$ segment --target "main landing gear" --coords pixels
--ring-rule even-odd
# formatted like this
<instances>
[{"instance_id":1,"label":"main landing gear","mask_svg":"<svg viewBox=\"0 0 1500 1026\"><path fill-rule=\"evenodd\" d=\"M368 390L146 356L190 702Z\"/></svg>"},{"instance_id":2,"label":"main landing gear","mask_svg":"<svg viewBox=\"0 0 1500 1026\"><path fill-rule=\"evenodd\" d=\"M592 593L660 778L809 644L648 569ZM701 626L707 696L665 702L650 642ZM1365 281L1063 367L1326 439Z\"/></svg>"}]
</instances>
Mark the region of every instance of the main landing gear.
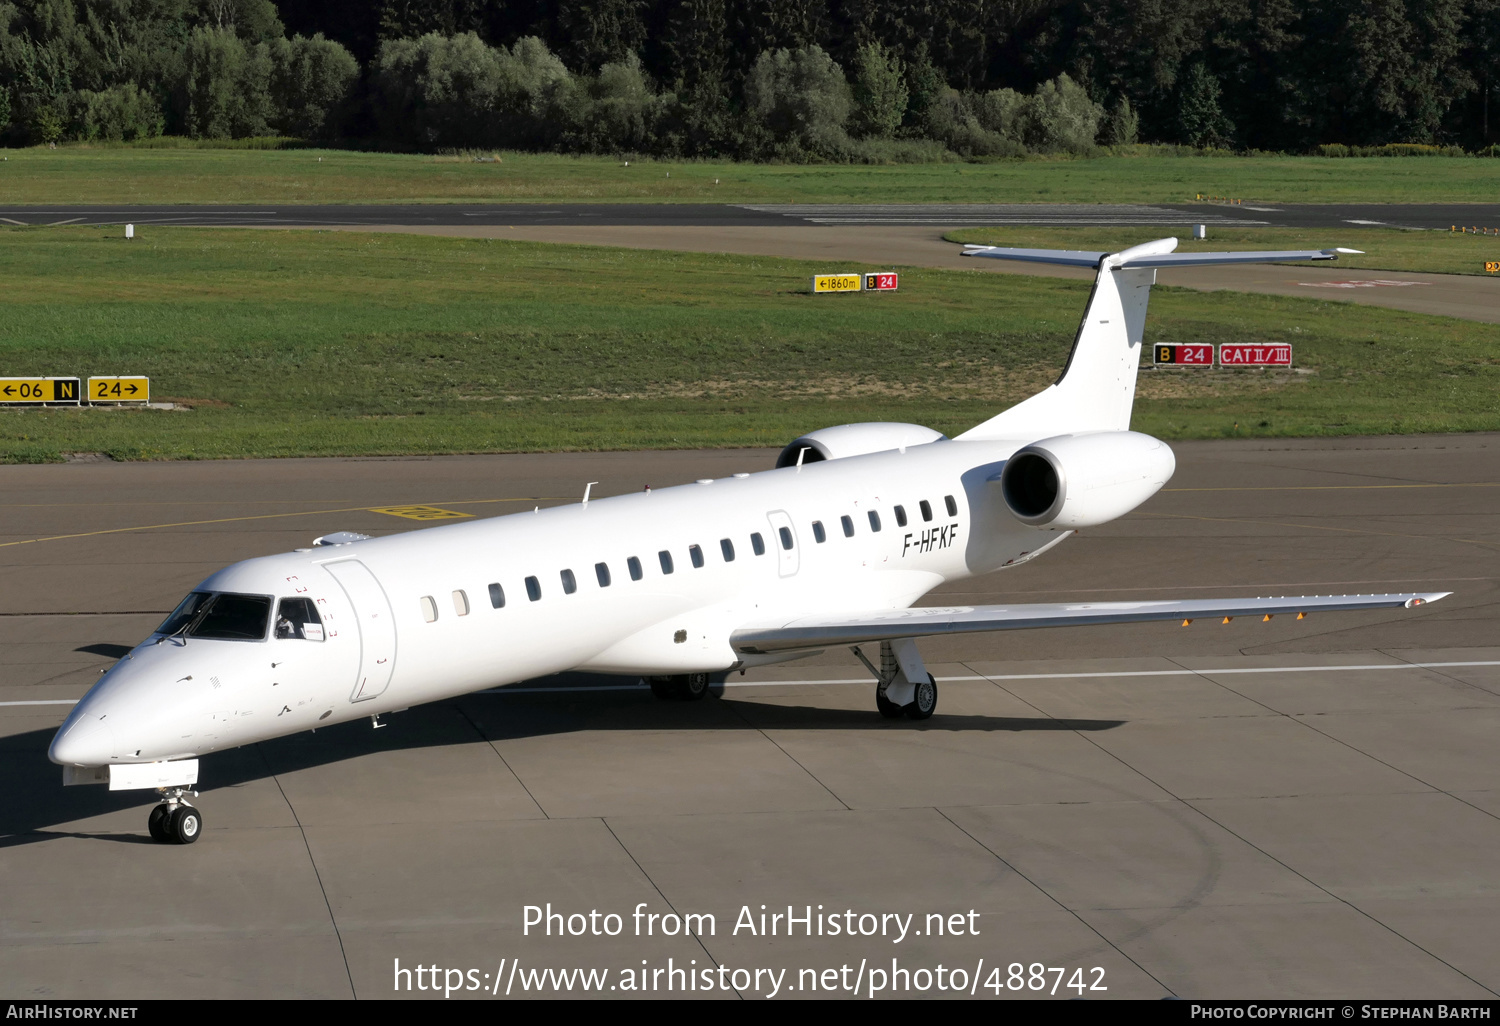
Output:
<instances>
[{"instance_id":1,"label":"main landing gear","mask_svg":"<svg viewBox=\"0 0 1500 1026\"><path fill-rule=\"evenodd\" d=\"M152 809L148 819L148 829L153 839L160 843L190 844L196 841L202 833L203 824L201 812L186 802L185 795L197 797L199 793L180 787L158 789L164 801Z\"/></svg>"},{"instance_id":2,"label":"main landing gear","mask_svg":"<svg viewBox=\"0 0 1500 1026\"><path fill-rule=\"evenodd\" d=\"M710 691L710 673L691 673L666 676L651 676L646 679L654 695L659 699L682 701L697 701L705 697Z\"/></svg>"},{"instance_id":3,"label":"main landing gear","mask_svg":"<svg viewBox=\"0 0 1500 1026\"><path fill-rule=\"evenodd\" d=\"M902 639L895 641L883 641L880 645L880 668L876 668L856 645L850 650L876 677L876 708L883 717L895 719L904 716L913 720L924 720L932 716L937 706L938 689L935 678L926 671L912 639Z\"/></svg>"}]
</instances>

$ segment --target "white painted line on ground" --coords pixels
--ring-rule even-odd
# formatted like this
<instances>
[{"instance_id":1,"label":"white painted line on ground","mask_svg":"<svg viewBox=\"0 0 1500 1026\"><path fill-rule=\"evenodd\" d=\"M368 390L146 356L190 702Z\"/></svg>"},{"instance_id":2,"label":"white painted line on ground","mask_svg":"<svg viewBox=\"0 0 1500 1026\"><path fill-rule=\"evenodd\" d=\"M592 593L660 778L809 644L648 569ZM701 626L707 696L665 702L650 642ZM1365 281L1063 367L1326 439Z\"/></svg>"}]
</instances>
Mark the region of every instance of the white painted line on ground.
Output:
<instances>
[{"instance_id":1,"label":"white painted line on ground","mask_svg":"<svg viewBox=\"0 0 1500 1026\"><path fill-rule=\"evenodd\" d=\"M942 682L958 682L1116 678L1292 673L1347 671L1377 671L1485 667L1500 667L1500 660L1417 663L1321 665L1284 667L1178 669L1030 674L944 676L936 679ZM643 691L648 689L644 682L635 684L542 688L514 688L508 687L480 690L471 694L494 695L527 694L562 694L592 692ZM870 684L872 679L860 678L726 683L726 687L791 687L831 685ZM75 705L77 700L0 701L0 707L62 705Z\"/></svg>"}]
</instances>

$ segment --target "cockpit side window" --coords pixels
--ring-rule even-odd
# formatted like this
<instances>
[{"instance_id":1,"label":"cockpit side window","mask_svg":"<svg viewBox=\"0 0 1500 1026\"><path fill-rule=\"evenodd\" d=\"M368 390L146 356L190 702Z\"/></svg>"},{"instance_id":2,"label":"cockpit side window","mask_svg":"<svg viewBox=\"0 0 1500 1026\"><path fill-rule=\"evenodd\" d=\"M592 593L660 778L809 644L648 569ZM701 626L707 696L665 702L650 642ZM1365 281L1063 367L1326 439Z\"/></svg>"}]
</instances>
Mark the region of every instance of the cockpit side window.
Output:
<instances>
[{"instance_id":1,"label":"cockpit side window","mask_svg":"<svg viewBox=\"0 0 1500 1026\"><path fill-rule=\"evenodd\" d=\"M267 596L228 594L216 594L187 632L187 636L194 638L228 640L264 640L271 610L271 598Z\"/></svg>"},{"instance_id":2,"label":"cockpit side window","mask_svg":"<svg viewBox=\"0 0 1500 1026\"><path fill-rule=\"evenodd\" d=\"M170 635L179 632L193 620L209 600L214 596L210 593L194 592L189 594L158 628L156 633Z\"/></svg>"},{"instance_id":3,"label":"cockpit side window","mask_svg":"<svg viewBox=\"0 0 1500 1026\"><path fill-rule=\"evenodd\" d=\"M279 639L297 639L319 641L324 641L324 630L319 616L311 599L304 597L289 597L280 600L275 627L275 636Z\"/></svg>"}]
</instances>

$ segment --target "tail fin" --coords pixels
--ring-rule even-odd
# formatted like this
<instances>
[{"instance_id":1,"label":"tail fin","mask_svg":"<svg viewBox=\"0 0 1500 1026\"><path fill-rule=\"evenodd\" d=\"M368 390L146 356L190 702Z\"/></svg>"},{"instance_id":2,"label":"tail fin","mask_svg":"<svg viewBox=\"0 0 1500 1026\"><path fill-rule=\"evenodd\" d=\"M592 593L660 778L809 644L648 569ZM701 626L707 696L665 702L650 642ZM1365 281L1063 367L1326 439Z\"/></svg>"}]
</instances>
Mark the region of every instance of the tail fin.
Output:
<instances>
[{"instance_id":1,"label":"tail fin","mask_svg":"<svg viewBox=\"0 0 1500 1026\"><path fill-rule=\"evenodd\" d=\"M1052 386L958 436L957 440L1032 439L1068 433L1129 429L1149 295L1159 267L1306 260L1334 260L1338 254L1357 250L1273 251L1175 254L1178 239L1169 238L1133 247L1118 253L969 247L963 255L1098 268L1097 277L1064 372Z\"/></svg>"}]
</instances>

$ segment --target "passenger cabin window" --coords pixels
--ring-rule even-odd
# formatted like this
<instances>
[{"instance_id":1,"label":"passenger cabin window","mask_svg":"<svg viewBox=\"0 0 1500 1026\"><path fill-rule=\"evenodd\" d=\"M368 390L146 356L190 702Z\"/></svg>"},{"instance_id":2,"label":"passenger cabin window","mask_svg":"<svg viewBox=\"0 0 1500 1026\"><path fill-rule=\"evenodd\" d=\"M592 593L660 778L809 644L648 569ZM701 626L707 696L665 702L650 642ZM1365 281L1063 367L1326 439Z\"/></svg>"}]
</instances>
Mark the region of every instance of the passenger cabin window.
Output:
<instances>
[{"instance_id":1,"label":"passenger cabin window","mask_svg":"<svg viewBox=\"0 0 1500 1026\"><path fill-rule=\"evenodd\" d=\"M297 639L319 641L324 641L324 630L319 616L311 599L304 597L281 598L278 608L275 635L278 639Z\"/></svg>"},{"instance_id":2,"label":"passenger cabin window","mask_svg":"<svg viewBox=\"0 0 1500 1026\"><path fill-rule=\"evenodd\" d=\"M428 623L435 622L438 618L438 610L434 599L430 596L422 596L420 599L420 605L424 619Z\"/></svg>"},{"instance_id":3,"label":"passenger cabin window","mask_svg":"<svg viewBox=\"0 0 1500 1026\"><path fill-rule=\"evenodd\" d=\"M534 602L539 600L542 594L538 578L534 576L528 576L525 580L525 585L529 600Z\"/></svg>"},{"instance_id":4,"label":"passenger cabin window","mask_svg":"<svg viewBox=\"0 0 1500 1026\"><path fill-rule=\"evenodd\" d=\"M930 503L926 500L920 500L919 505L920 511L924 522L930 522L932 519L932 511Z\"/></svg>"},{"instance_id":5,"label":"passenger cabin window","mask_svg":"<svg viewBox=\"0 0 1500 1026\"><path fill-rule=\"evenodd\" d=\"M821 521L814 521L812 524L812 530L816 542L820 544L826 542L826 533L823 525Z\"/></svg>"},{"instance_id":6,"label":"passenger cabin window","mask_svg":"<svg viewBox=\"0 0 1500 1026\"><path fill-rule=\"evenodd\" d=\"M763 538L759 532L750 534L752 549L755 555L760 556L764 555L766 550Z\"/></svg>"},{"instance_id":7,"label":"passenger cabin window","mask_svg":"<svg viewBox=\"0 0 1500 1026\"><path fill-rule=\"evenodd\" d=\"M503 589L501 585L497 583L491 583L488 587L489 596L493 608L498 609L505 607L505 597Z\"/></svg>"},{"instance_id":8,"label":"passenger cabin window","mask_svg":"<svg viewBox=\"0 0 1500 1026\"><path fill-rule=\"evenodd\" d=\"M609 587L611 583L611 575L607 564L603 562L595 564L596 577L600 588L604 588Z\"/></svg>"},{"instance_id":9,"label":"passenger cabin window","mask_svg":"<svg viewBox=\"0 0 1500 1026\"><path fill-rule=\"evenodd\" d=\"M700 568L704 566L704 558L702 550L699 545L694 544L689 546L689 553L692 566L696 568Z\"/></svg>"},{"instance_id":10,"label":"passenger cabin window","mask_svg":"<svg viewBox=\"0 0 1500 1026\"><path fill-rule=\"evenodd\" d=\"M720 540L721 553L723 558L726 563L735 561L735 550L731 539L725 538Z\"/></svg>"},{"instance_id":11,"label":"passenger cabin window","mask_svg":"<svg viewBox=\"0 0 1500 1026\"><path fill-rule=\"evenodd\" d=\"M881 529L881 520L878 511L870 510L868 513L868 519L872 532L879 532Z\"/></svg>"},{"instance_id":12,"label":"passenger cabin window","mask_svg":"<svg viewBox=\"0 0 1500 1026\"><path fill-rule=\"evenodd\" d=\"M958 515L957 504L953 495L948 495L944 497L948 515L955 517Z\"/></svg>"},{"instance_id":13,"label":"passenger cabin window","mask_svg":"<svg viewBox=\"0 0 1500 1026\"><path fill-rule=\"evenodd\" d=\"M462 590L456 590L452 592L452 599L456 612L458 616L465 616L469 614L470 609L466 593Z\"/></svg>"},{"instance_id":14,"label":"passenger cabin window","mask_svg":"<svg viewBox=\"0 0 1500 1026\"><path fill-rule=\"evenodd\" d=\"M669 575L674 572L674 568L672 556L668 550L661 550L659 553L659 562L663 575Z\"/></svg>"},{"instance_id":15,"label":"passenger cabin window","mask_svg":"<svg viewBox=\"0 0 1500 1026\"><path fill-rule=\"evenodd\" d=\"M575 575L571 569L565 569L560 572L561 583L565 594L572 594L576 592L577 586Z\"/></svg>"},{"instance_id":16,"label":"passenger cabin window","mask_svg":"<svg viewBox=\"0 0 1500 1026\"><path fill-rule=\"evenodd\" d=\"M907 524L907 516L903 506L897 504L894 508L894 513L898 527L905 527Z\"/></svg>"},{"instance_id":17,"label":"passenger cabin window","mask_svg":"<svg viewBox=\"0 0 1500 1026\"><path fill-rule=\"evenodd\" d=\"M843 532L846 537L854 537L854 526L851 517L847 515L843 515L840 519Z\"/></svg>"},{"instance_id":18,"label":"passenger cabin window","mask_svg":"<svg viewBox=\"0 0 1500 1026\"><path fill-rule=\"evenodd\" d=\"M783 550L791 550L793 546L793 538L790 529L786 527L778 527L778 533Z\"/></svg>"},{"instance_id":19,"label":"passenger cabin window","mask_svg":"<svg viewBox=\"0 0 1500 1026\"><path fill-rule=\"evenodd\" d=\"M627 565L631 579L634 581L640 581L643 576L643 571L641 562L637 557L632 556L627 559Z\"/></svg>"}]
</instances>

